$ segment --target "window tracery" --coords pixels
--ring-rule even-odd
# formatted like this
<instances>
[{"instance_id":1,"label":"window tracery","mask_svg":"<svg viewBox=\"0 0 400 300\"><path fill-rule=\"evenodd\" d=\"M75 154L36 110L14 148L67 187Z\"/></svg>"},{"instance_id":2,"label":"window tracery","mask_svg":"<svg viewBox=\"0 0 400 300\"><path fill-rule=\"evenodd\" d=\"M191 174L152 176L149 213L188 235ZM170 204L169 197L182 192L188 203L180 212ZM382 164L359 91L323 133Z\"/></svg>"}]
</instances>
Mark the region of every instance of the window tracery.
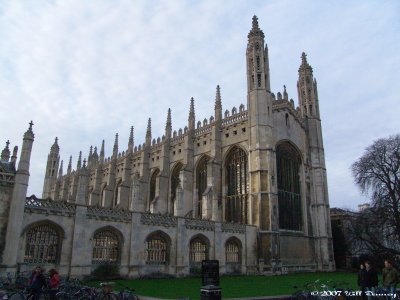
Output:
<instances>
[{"instance_id":1,"label":"window tracery","mask_svg":"<svg viewBox=\"0 0 400 300\"><path fill-rule=\"evenodd\" d=\"M118 237L116 233L109 229L107 229L96 232L93 238L93 247L92 264L101 264L105 263L112 264L117 264L119 259L120 245Z\"/></svg>"}]
</instances>

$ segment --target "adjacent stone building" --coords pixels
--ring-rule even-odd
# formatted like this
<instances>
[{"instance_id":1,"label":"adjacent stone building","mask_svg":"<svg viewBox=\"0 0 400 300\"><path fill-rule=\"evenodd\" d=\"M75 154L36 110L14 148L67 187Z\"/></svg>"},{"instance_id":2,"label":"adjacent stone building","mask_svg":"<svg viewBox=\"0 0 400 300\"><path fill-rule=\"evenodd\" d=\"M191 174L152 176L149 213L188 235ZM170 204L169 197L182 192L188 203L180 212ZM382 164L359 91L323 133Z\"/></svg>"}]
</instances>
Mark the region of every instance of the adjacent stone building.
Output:
<instances>
[{"instance_id":1,"label":"adjacent stone building","mask_svg":"<svg viewBox=\"0 0 400 300\"><path fill-rule=\"evenodd\" d=\"M81 152L74 170L71 157L65 175L57 138L51 147L47 162L42 199L33 196L26 198L29 175L29 158L33 140L32 124L25 134L19 166L15 171L16 151L10 161L6 154L1 159L0 230L7 231L7 237L0 240L1 270L30 269L32 264L42 264L46 267L56 267L64 275L78 276L89 274L101 263L118 264L121 274L132 277L152 273L186 275L199 269L202 259L219 259L222 273L247 273L308 270L333 270L334 266L325 163L317 86L312 69L303 52L299 69L298 90L298 107L285 91L276 95L271 92L268 49L264 42L264 35L254 16L246 51L248 96L246 104L223 111L220 86L217 86L213 116L200 122L196 119L194 98L190 100L188 122L185 128L173 131L170 109L167 114L165 133L160 137L154 139L149 118L144 144L135 145L132 127L127 149L121 152L117 133L111 157L106 157L104 140L99 148L91 147L87 159L82 160Z\"/></svg>"}]
</instances>

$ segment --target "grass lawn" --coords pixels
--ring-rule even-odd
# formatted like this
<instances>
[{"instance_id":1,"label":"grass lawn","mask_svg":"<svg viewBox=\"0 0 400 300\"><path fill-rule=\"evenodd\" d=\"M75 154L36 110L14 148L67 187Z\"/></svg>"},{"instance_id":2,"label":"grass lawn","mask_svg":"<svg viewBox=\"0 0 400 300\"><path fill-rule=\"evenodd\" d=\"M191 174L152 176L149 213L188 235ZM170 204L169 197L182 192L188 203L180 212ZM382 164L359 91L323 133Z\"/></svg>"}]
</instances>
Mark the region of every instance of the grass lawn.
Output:
<instances>
[{"instance_id":1,"label":"grass lawn","mask_svg":"<svg viewBox=\"0 0 400 300\"><path fill-rule=\"evenodd\" d=\"M269 296L278 295L289 295L300 289L306 284L318 280L322 281L347 282L350 288L357 290L357 274L348 272L337 272L327 273L303 273L275 276L223 276L220 280L220 286L222 289L222 298L254 297ZM135 289L138 295L161 298L174 299L189 297L191 299L199 299L200 295L201 277L190 277L192 278L170 279L149 279L145 280L137 279L116 281L115 290L120 290L118 283ZM296 290L294 286L300 287ZM94 281L92 284L98 285Z\"/></svg>"}]
</instances>

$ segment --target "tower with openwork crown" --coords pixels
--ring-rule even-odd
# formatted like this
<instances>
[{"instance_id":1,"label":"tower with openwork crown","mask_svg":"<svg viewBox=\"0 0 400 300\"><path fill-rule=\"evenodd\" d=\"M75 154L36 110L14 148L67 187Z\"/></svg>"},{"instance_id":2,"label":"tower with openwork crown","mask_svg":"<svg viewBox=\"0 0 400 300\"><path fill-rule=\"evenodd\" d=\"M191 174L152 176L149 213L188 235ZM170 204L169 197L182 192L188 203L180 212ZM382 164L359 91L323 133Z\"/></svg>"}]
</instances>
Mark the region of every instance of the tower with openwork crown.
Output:
<instances>
[{"instance_id":1,"label":"tower with openwork crown","mask_svg":"<svg viewBox=\"0 0 400 300\"><path fill-rule=\"evenodd\" d=\"M24 212L16 261L27 265L39 259L43 264L58 267L62 273L76 276L89 274L101 263L118 264L121 274L129 276L155 272L183 275L197 271L203 259L219 259L222 273L246 273L308 270L334 270L326 173L317 87L312 69L303 52L299 71L297 108L285 89L275 95L271 90L268 48L265 42L265 36L254 15L248 38L246 53L247 102L229 110L223 110L222 89L217 85L215 97L214 113L201 121L196 118L194 97L188 101L188 125L174 131L171 108L167 113L165 131L159 138L153 136L150 118L147 125L145 142L135 145L132 126L126 149L122 150L117 133L111 154L107 157L104 139L99 148L91 146L86 157L80 151L75 170L70 156L66 174L59 153L62 142L56 138L48 156L42 199L31 196L24 202ZM41 234L50 238L39 242L33 237ZM37 250L40 242L44 250Z\"/></svg>"}]
</instances>

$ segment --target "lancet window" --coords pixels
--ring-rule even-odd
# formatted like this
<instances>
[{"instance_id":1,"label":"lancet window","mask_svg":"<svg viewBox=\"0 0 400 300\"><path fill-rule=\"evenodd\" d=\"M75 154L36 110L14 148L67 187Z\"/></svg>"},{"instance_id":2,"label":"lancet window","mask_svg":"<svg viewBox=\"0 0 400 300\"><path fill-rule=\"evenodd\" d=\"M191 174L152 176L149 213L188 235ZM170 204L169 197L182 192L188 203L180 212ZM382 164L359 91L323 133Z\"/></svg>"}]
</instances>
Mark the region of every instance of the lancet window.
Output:
<instances>
[{"instance_id":1,"label":"lancet window","mask_svg":"<svg viewBox=\"0 0 400 300\"><path fill-rule=\"evenodd\" d=\"M202 216L202 200L203 194L205 191L207 187L207 167L208 159L209 158L206 157L202 158L197 167L196 178L197 178L196 182L197 188L198 203L197 204L197 217L201 218Z\"/></svg>"},{"instance_id":2,"label":"lancet window","mask_svg":"<svg viewBox=\"0 0 400 300\"><path fill-rule=\"evenodd\" d=\"M29 263L57 263L58 261L61 247L60 234L54 227L49 224L42 224L34 227L28 230L26 234L26 240L25 249L24 262Z\"/></svg>"},{"instance_id":3,"label":"lancet window","mask_svg":"<svg viewBox=\"0 0 400 300\"><path fill-rule=\"evenodd\" d=\"M229 155L226 163L227 181L227 194L225 206L225 217L226 221L231 222L247 223L248 207L248 161L246 153L241 148L235 148Z\"/></svg>"},{"instance_id":4,"label":"lancet window","mask_svg":"<svg viewBox=\"0 0 400 300\"><path fill-rule=\"evenodd\" d=\"M196 265L200 265L203 260L207 260L208 258L208 254L209 250L208 248L208 244L203 238L199 237L193 239L190 243L190 250L189 257L191 266Z\"/></svg>"},{"instance_id":5,"label":"lancet window","mask_svg":"<svg viewBox=\"0 0 400 300\"><path fill-rule=\"evenodd\" d=\"M301 161L300 156L294 147L287 143L283 143L277 147L277 166L278 188L279 216L279 225L280 229L302 231L302 208L301 201L300 178L300 174L299 176Z\"/></svg>"},{"instance_id":6,"label":"lancet window","mask_svg":"<svg viewBox=\"0 0 400 300\"><path fill-rule=\"evenodd\" d=\"M177 194L177 190L180 184L180 172L182 168L182 164L177 164L179 165L176 165L172 173L171 178L171 213L174 214L175 207L176 203Z\"/></svg>"},{"instance_id":7,"label":"lancet window","mask_svg":"<svg viewBox=\"0 0 400 300\"><path fill-rule=\"evenodd\" d=\"M235 264L240 264L241 260L240 246L240 242L239 242L234 239L229 239L231 240L228 240L225 246L225 253L226 263Z\"/></svg>"},{"instance_id":8,"label":"lancet window","mask_svg":"<svg viewBox=\"0 0 400 300\"><path fill-rule=\"evenodd\" d=\"M146 256L145 258L146 264L167 264L168 260L168 244L165 238L164 238L160 235L157 234L152 236L146 240Z\"/></svg>"},{"instance_id":9,"label":"lancet window","mask_svg":"<svg viewBox=\"0 0 400 300\"><path fill-rule=\"evenodd\" d=\"M148 209L151 202L152 201L153 201L156 195L157 179L159 174L159 170L158 169L153 172L153 173L150 180L150 189L149 198Z\"/></svg>"},{"instance_id":10,"label":"lancet window","mask_svg":"<svg viewBox=\"0 0 400 300\"><path fill-rule=\"evenodd\" d=\"M117 234L113 230L107 229L96 232L93 239L93 248L92 263L95 264L104 264L102 263L116 264L118 263L120 250L120 243Z\"/></svg>"}]
</instances>

